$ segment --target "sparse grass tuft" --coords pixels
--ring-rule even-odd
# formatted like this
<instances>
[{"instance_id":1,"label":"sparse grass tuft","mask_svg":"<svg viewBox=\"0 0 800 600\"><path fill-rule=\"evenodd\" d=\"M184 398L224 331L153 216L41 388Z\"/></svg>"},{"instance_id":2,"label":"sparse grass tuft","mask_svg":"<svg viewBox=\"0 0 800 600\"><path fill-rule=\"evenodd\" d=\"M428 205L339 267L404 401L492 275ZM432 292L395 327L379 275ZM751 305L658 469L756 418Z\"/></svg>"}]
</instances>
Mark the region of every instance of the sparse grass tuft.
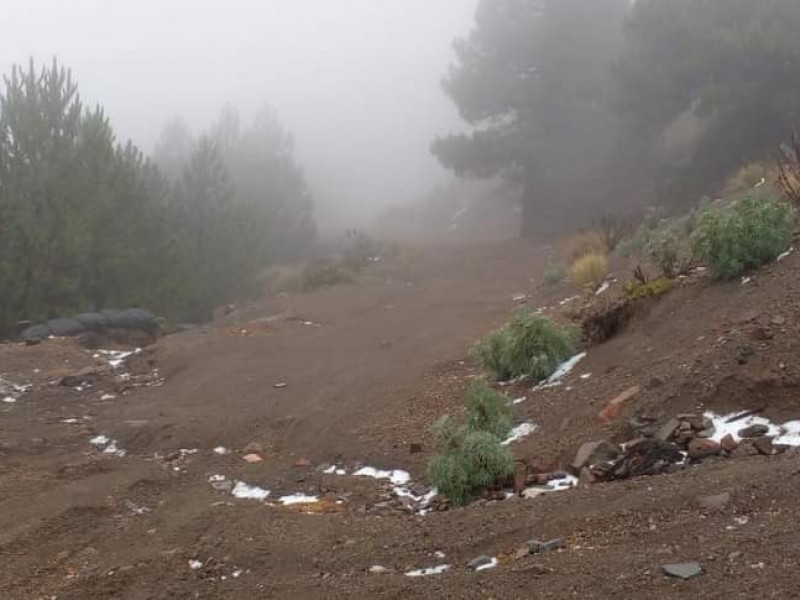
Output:
<instances>
[{"instance_id":1,"label":"sparse grass tuft","mask_svg":"<svg viewBox=\"0 0 800 600\"><path fill-rule=\"evenodd\" d=\"M600 285L605 277L608 275L608 262L604 253L591 253L583 256L574 263L571 269L571 276L574 282L580 285L596 287Z\"/></svg>"},{"instance_id":2,"label":"sparse grass tuft","mask_svg":"<svg viewBox=\"0 0 800 600\"><path fill-rule=\"evenodd\" d=\"M559 327L546 317L534 314L530 309L519 309L508 324L486 336L476 347L476 354L483 364L497 379L502 380L528 375L538 382L548 378L555 370L559 364L573 355L575 350L572 335L567 331Z\"/></svg>"},{"instance_id":3,"label":"sparse grass tuft","mask_svg":"<svg viewBox=\"0 0 800 600\"><path fill-rule=\"evenodd\" d=\"M608 252L608 248L601 234L595 231L589 231L578 234L567 239L564 245L566 258L572 263L587 255L592 254L597 254L604 255Z\"/></svg>"},{"instance_id":4,"label":"sparse grass tuft","mask_svg":"<svg viewBox=\"0 0 800 600\"><path fill-rule=\"evenodd\" d=\"M306 291L310 291L324 287L329 287L341 284L353 283L355 278L353 272L337 261L329 260L318 260L307 265L303 271L303 287Z\"/></svg>"},{"instance_id":5,"label":"sparse grass tuft","mask_svg":"<svg viewBox=\"0 0 800 600\"><path fill-rule=\"evenodd\" d=\"M775 259L790 246L796 213L788 203L765 196L748 196L719 211L708 211L700 217L693 239L693 246L696 256L708 264L714 275L719 278L732 278Z\"/></svg>"}]
</instances>

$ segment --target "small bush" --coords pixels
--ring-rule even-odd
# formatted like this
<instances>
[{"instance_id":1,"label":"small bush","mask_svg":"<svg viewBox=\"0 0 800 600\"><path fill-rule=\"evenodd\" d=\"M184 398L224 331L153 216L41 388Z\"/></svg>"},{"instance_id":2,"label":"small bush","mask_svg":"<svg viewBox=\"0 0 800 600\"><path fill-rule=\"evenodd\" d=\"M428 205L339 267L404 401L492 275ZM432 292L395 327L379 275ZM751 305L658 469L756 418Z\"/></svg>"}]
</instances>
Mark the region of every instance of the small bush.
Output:
<instances>
[{"instance_id":1,"label":"small bush","mask_svg":"<svg viewBox=\"0 0 800 600\"><path fill-rule=\"evenodd\" d=\"M542 277L543 283L547 286L553 286L557 285L566 279L567 273L563 265L549 265L545 270Z\"/></svg>"},{"instance_id":2,"label":"small bush","mask_svg":"<svg viewBox=\"0 0 800 600\"><path fill-rule=\"evenodd\" d=\"M625 290L626 296L632 300L636 300L660 296L673 288L675 282L665 277L661 277L650 281L645 282L639 281L632 281L625 285Z\"/></svg>"},{"instance_id":3,"label":"small bush","mask_svg":"<svg viewBox=\"0 0 800 600\"><path fill-rule=\"evenodd\" d=\"M589 231L574 236L568 239L565 243L565 252L566 256L570 262L574 262L587 255L594 254L599 254L604 255L608 250L605 241L600 233L593 231Z\"/></svg>"},{"instance_id":4,"label":"small bush","mask_svg":"<svg viewBox=\"0 0 800 600\"><path fill-rule=\"evenodd\" d=\"M501 445L501 439L488 431L471 430L466 426L456 426L446 417L434 426L442 451L429 462L428 474L439 493L447 497L457 505L466 505L476 491L493 485L514 473L514 458L508 450Z\"/></svg>"},{"instance_id":5,"label":"small bush","mask_svg":"<svg viewBox=\"0 0 800 600\"><path fill-rule=\"evenodd\" d=\"M598 220L597 225L598 233L603 242L604 252L613 252L619 245L635 228L633 219L615 214L609 213L604 215Z\"/></svg>"},{"instance_id":6,"label":"small bush","mask_svg":"<svg viewBox=\"0 0 800 600\"><path fill-rule=\"evenodd\" d=\"M476 347L476 354L483 364L496 378L503 380L523 376L530 376L538 382L548 378L556 369L559 364L574 354L574 344L571 334L555 325L551 320L543 316L534 314L530 309L520 309L513 316L509 323L485 337Z\"/></svg>"},{"instance_id":7,"label":"small bush","mask_svg":"<svg viewBox=\"0 0 800 600\"><path fill-rule=\"evenodd\" d=\"M491 433L500 439L505 439L508 435L512 428L511 416L507 399L487 385L484 380L478 379L472 383L468 391L466 400L467 408L467 419L466 426L471 431L485 431Z\"/></svg>"},{"instance_id":8,"label":"small bush","mask_svg":"<svg viewBox=\"0 0 800 600\"><path fill-rule=\"evenodd\" d=\"M692 240L695 254L709 265L714 275L719 278L731 278L774 259L789 248L792 237L795 213L789 204L764 196L748 196L719 211L709 211L701 216Z\"/></svg>"},{"instance_id":9,"label":"small bush","mask_svg":"<svg viewBox=\"0 0 800 600\"><path fill-rule=\"evenodd\" d=\"M329 287L341 284L350 283L354 282L354 277L353 272L336 261L326 260L320 260L311 263L304 268L302 276L303 278L303 286L306 291L310 291L324 287Z\"/></svg>"},{"instance_id":10,"label":"small bush","mask_svg":"<svg viewBox=\"0 0 800 600\"><path fill-rule=\"evenodd\" d=\"M579 258L573 265L571 269L571 276L574 282L583 286L598 286L608 274L608 262L605 254L599 253L592 253Z\"/></svg>"},{"instance_id":11,"label":"small bush","mask_svg":"<svg viewBox=\"0 0 800 600\"><path fill-rule=\"evenodd\" d=\"M663 276L670 279L687 272L692 267L692 257L691 244L689 238L679 236L671 230L655 232L651 237L646 247L647 253L651 263L658 269Z\"/></svg>"},{"instance_id":12,"label":"small bush","mask_svg":"<svg viewBox=\"0 0 800 600\"><path fill-rule=\"evenodd\" d=\"M745 165L726 180L723 190L723 196L727 199L735 199L747 194L752 193L752 190L763 185L773 186L778 183L779 176L777 166L756 162Z\"/></svg>"}]
</instances>

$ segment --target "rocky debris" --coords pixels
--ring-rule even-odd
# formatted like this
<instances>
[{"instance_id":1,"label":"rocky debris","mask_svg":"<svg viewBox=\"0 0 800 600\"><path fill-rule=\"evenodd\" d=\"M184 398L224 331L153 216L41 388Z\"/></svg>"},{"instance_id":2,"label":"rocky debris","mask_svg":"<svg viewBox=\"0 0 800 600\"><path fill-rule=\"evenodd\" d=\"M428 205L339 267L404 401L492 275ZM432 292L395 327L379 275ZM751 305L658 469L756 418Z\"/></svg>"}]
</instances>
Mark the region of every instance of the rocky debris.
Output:
<instances>
[{"instance_id":1,"label":"rocky debris","mask_svg":"<svg viewBox=\"0 0 800 600\"><path fill-rule=\"evenodd\" d=\"M567 548L564 538L556 538L552 540L544 542L535 539L527 542L529 554L546 554Z\"/></svg>"},{"instance_id":2,"label":"rocky debris","mask_svg":"<svg viewBox=\"0 0 800 600\"><path fill-rule=\"evenodd\" d=\"M578 475L583 467L609 462L619 456L622 451L620 447L605 440L585 443L578 451L571 465L571 472Z\"/></svg>"},{"instance_id":3,"label":"rocky debris","mask_svg":"<svg viewBox=\"0 0 800 600\"><path fill-rule=\"evenodd\" d=\"M598 419L603 422L607 422L612 421L618 417L622 410L625 404L637 396L641 391L641 387L637 385L626 390L608 402L598 416Z\"/></svg>"},{"instance_id":4,"label":"rocky debris","mask_svg":"<svg viewBox=\"0 0 800 600\"><path fill-rule=\"evenodd\" d=\"M89 366L62 377L58 381L58 386L69 387L80 387L95 383L101 379L102 377L111 373L111 367L105 367Z\"/></svg>"},{"instance_id":5,"label":"rocky debris","mask_svg":"<svg viewBox=\"0 0 800 600\"><path fill-rule=\"evenodd\" d=\"M770 437L760 437L753 442L753 446L758 452L760 454L767 456L782 454L786 452L790 447L790 446L783 444L778 444L774 443L774 438Z\"/></svg>"},{"instance_id":6,"label":"rocky debris","mask_svg":"<svg viewBox=\"0 0 800 600\"><path fill-rule=\"evenodd\" d=\"M700 564L696 562L691 562L689 563L667 564L662 566L662 571L666 576L687 580L700 576L702 573L702 568Z\"/></svg>"},{"instance_id":7,"label":"rocky debris","mask_svg":"<svg viewBox=\"0 0 800 600\"><path fill-rule=\"evenodd\" d=\"M726 492L724 493L715 495L699 497L695 500L698 506L703 509L714 509L723 507L730 502L731 497L730 493Z\"/></svg>"},{"instance_id":8,"label":"rocky debris","mask_svg":"<svg viewBox=\"0 0 800 600\"><path fill-rule=\"evenodd\" d=\"M492 564L495 559L491 557L485 555L481 555L475 558L474 558L466 563L466 567L470 569L475 571L479 570L483 567L487 567Z\"/></svg>"},{"instance_id":9,"label":"rocky debris","mask_svg":"<svg viewBox=\"0 0 800 600\"><path fill-rule=\"evenodd\" d=\"M728 434L721 439L720 444L723 450L728 453L732 453L738 448L739 444L734 438L732 434Z\"/></svg>"},{"instance_id":10,"label":"rocky debris","mask_svg":"<svg viewBox=\"0 0 800 600\"><path fill-rule=\"evenodd\" d=\"M720 454L722 450L722 448L720 444L711 440L698 437L690 440L687 446L688 455L690 459L697 460Z\"/></svg>"},{"instance_id":11,"label":"rocky debris","mask_svg":"<svg viewBox=\"0 0 800 600\"><path fill-rule=\"evenodd\" d=\"M655 475L670 471L675 465L684 462L684 455L676 444L655 439L643 439L627 444L624 452L611 460L590 464L589 469L593 481L606 481L623 479L647 475Z\"/></svg>"},{"instance_id":12,"label":"rocky debris","mask_svg":"<svg viewBox=\"0 0 800 600\"><path fill-rule=\"evenodd\" d=\"M755 438L759 437L764 436L769 432L769 427L765 425L761 424L753 424L738 431L738 436L741 438Z\"/></svg>"}]
</instances>

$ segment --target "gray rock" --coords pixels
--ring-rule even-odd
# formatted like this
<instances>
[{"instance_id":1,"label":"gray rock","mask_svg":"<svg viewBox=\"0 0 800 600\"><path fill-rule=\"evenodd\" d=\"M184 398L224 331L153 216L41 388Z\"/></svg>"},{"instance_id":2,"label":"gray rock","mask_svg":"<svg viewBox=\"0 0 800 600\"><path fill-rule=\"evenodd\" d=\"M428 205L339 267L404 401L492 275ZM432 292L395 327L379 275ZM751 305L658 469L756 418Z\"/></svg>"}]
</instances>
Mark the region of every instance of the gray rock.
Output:
<instances>
[{"instance_id":1,"label":"gray rock","mask_svg":"<svg viewBox=\"0 0 800 600\"><path fill-rule=\"evenodd\" d=\"M32 326L24 330L20 335L22 340L28 342L39 341L47 339L52 333L46 325L41 324Z\"/></svg>"},{"instance_id":2,"label":"gray rock","mask_svg":"<svg viewBox=\"0 0 800 600\"><path fill-rule=\"evenodd\" d=\"M466 563L467 568L472 570L476 570L481 567L492 563L492 558L485 555L481 555L471 560Z\"/></svg>"},{"instance_id":3,"label":"gray rock","mask_svg":"<svg viewBox=\"0 0 800 600\"><path fill-rule=\"evenodd\" d=\"M606 440L586 443L579 449L571 466L573 474L579 473L583 467L593 465L610 461L619 456L622 451L620 447L607 441Z\"/></svg>"},{"instance_id":4,"label":"gray rock","mask_svg":"<svg viewBox=\"0 0 800 600\"><path fill-rule=\"evenodd\" d=\"M738 435L742 438L753 438L760 437L766 435L769 431L769 426L759 424L755 424L739 430Z\"/></svg>"},{"instance_id":5,"label":"gray rock","mask_svg":"<svg viewBox=\"0 0 800 600\"><path fill-rule=\"evenodd\" d=\"M661 428L656 435L657 439L663 442L669 441L672 437L675 432L680 428L681 422L676 418L671 419L663 426Z\"/></svg>"},{"instance_id":6,"label":"gray rock","mask_svg":"<svg viewBox=\"0 0 800 600\"><path fill-rule=\"evenodd\" d=\"M708 496L699 497L695 500L700 508L709 509L719 508L727 504L731 498L730 493L726 492L721 494Z\"/></svg>"},{"instance_id":7,"label":"gray rock","mask_svg":"<svg viewBox=\"0 0 800 600\"><path fill-rule=\"evenodd\" d=\"M530 554L545 554L566 548L566 544L564 538L557 538L546 542L544 542L537 540L532 540L527 543Z\"/></svg>"},{"instance_id":8,"label":"gray rock","mask_svg":"<svg viewBox=\"0 0 800 600\"><path fill-rule=\"evenodd\" d=\"M53 335L59 337L69 337L79 335L86 332L86 328L81 323L74 319L53 319L47 322L47 326Z\"/></svg>"},{"instance_id":9,"label":"gray rock","mask_svg":"<svg viewBox=\"0 0 800 600\"><path fill-rule=\"evenodd\" d=\"M700 576L702 573L702 568L700 564L696 562L689 562L691 563L668 564L662 566L662 571L665 575L685 580L688 580Z\"/></svg>"}]
</instances>

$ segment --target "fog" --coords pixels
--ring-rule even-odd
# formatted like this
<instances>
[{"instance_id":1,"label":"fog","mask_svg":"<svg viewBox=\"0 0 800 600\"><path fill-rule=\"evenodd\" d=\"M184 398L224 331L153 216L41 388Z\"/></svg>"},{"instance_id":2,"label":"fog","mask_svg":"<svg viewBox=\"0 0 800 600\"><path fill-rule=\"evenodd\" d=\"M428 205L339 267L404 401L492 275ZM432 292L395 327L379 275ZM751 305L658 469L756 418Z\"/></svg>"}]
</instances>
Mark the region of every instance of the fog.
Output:
<instances>
[{"instance_id":1,"label":"fog","mask_svg":"<svg viewBox=\"0 0 800 600\"><path fill-rule=\"evenodd\" d=\"M477 0L230 0L226 2L207 0L29 0L4 3L0 28L0 70L6 74L14 63L25 63L31 56L41 63L55 55L74 72L86 102L103 104L120 138L129 138L149 153L163 125L174 116L182 116L195 131L207 128L225 103L235 106L246 120L265 103L272 105L282 123L295 134L297 158L304 168L316 198L318 219L340 225L364 221L385 206L419 196L447 175L427 150L434 135L461 127L456 109L438 85L453 57L452 40L470 30Z\"/></svg>"}]
</instances>

